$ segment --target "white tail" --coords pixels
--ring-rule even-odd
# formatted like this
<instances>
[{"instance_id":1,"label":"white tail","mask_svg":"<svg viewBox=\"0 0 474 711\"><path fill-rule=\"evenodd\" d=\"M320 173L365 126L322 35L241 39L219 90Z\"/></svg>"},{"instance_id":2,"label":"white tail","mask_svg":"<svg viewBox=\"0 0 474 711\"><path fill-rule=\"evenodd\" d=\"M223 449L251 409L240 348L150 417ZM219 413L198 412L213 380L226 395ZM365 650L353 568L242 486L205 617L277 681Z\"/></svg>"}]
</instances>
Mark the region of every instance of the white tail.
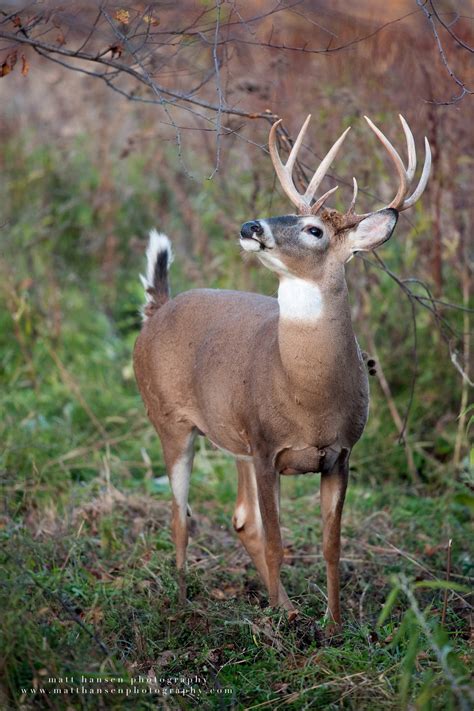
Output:
<instances>
[{"instance_id":1,"label":"white tail","mask_svg":"<svg viewBox=\"0 0 474 711\"><path fill-rule=\"evenodd\" d=\"M153 313L157 309L166 301L169 293L167 273L174 258L169 238L164 233L158 233L156 229L152 229L149 234L149 241L146 253L147 268L146 269L146 276L140 274L140 279L145 290L145 295L146 301L142 311L142 317L145 322Z\"/></svg>"}]
</instances>

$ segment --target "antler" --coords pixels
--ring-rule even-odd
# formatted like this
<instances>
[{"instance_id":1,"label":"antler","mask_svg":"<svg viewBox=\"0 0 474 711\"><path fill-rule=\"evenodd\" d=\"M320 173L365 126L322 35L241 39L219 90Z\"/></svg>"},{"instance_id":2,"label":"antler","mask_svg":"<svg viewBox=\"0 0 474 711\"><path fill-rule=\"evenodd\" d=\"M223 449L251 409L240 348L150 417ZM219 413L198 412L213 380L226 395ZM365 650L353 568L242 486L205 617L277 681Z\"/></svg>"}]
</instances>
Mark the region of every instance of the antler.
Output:
<instances>
[{"instance_id":1,"label":"antler","mask_svg":"<svg viewBox=\"0 0 474 711\"><path fill-rule=\"evenodd\" d=\"M295 162L312 115L308 115L294 143L285 166L278 153L276 134L281 119L274 123L270 131L269 140L269 150L276 173L283 189L301 214L316 214L329 196L337 190L337 186L326 192L311 205L314 196L351 127L346 129L329 151L314 174L304 194L300 193L294 185L292 174ZM387 138L367 116L363 116L371 129L376 135L386 149L395 165L399 178L399 186L395 197L387 207L395 209L400 212L413 206L422 195L426 187L431 169L431 152L428 140L424 138L425 150L425 159L420 179L417 186L408 198L417 165L415 144L413 135L404 117L399 116L406 139L408 156L408 164L406 168L397 151ZM353 177L353 196L349 209L346 214L347 219L359 221L371 213L360 215L356 214L354 209L358 191L357 181Z\"/></svg>"},{"instance_id":2,"label":"antler","mask_svg":"<svg viewBox=\"0 0 474 711\"><path fill-rule=\"evenodd\" d=\"M424 140L425 148L425 158L421 176L418 185L411 195L407 197L410 191L417 164L414 137L404 117L398 114L406 137L408 157L408 166L406 167L397 151L387 138L367 116L363 116L371 129L385 147L396 168L399 178L399 186L395 197L387 207L395 209L400 212L413 206L425 190L431 170L431 152L429 143L426 136ZM365 217L367 215L355 215L354 208L357 195L357 181L353 177L354 187L353 198L347 216Z\"/></svg>"},{"instance_id":3,"label":"antler","mask_svg":"<svg viewBox=\"0 0 474 711\"><path fill-rule=\"evenodd\" d=\"M300 193L294 185L292 174L297 155L301 146L311 115L308 115L295 141L286 164L283 164L278 152L276 137L277 129L282 120L276 121L271 128L269 136L269 149L274 168L283 189L301 214L316 214L328 197L337 190L337 186L324 193L312 206L311 203L315 194L351 127L346 129L329 151L314 174L304 194Z\"/></svg>"}]
</instances>

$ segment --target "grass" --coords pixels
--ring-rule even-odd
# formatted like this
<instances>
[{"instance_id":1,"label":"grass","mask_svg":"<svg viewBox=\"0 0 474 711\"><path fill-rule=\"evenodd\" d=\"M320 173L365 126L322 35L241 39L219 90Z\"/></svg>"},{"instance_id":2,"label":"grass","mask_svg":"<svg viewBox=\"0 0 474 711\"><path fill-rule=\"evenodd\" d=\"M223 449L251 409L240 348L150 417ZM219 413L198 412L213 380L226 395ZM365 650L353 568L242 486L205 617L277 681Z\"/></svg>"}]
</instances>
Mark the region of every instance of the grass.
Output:
<instances>
[{"instance_id":1,"label":"grass","mask_svg":"<svg viewBox=\"0 0 474 711\"><path fill-rule=\"evenodd\" d=\"M194 516L189 554L188 605L179 606L169 527L169 493L151 494L149 489L161 486L161 478L148 480L138 487L123 480L115 484L111 459L104 458L101 474L87 483L72 483L65 507L53 502L42 512L32 510L20 525L8 521L2 532L5 554L3 621L9 698L23 708L63 708L64 700L51 695L44 701L37 689L76 688L64 678L122 678L125 682L89 684L85 687L130 691L144 686L128 681L139 676L162 678L156 685L176 691L186 687L172 682L173 677L199 678L194 687L202 708L291 707L399 708L404 683L408 698L422 700L417 707L435 709L457 708L453 691L426 639L418 637L412 670L407 661L412 636L399 630L410 606L400 598L380 627L375 624L396 577L415 581L445 579L445 531L454 538L452 579L465 584L472 570L462 541L468 540L466 512L450 492L436 500L412 496L393 485L376 492L354 482L349 491L345 519L342 570L342 592L346 621L343 633L328 639L324 635L325 584L316 476L301 482L286 482L283 509L285 548L284 580L301 613L293 624L278 612L267 610L264 592L232 530L231 517L235 479L230 461L203 446L197 456L192 493ZM449 635L450 668L462 689L466 682L468 655L468 609L463 586L460 592L450 590L445 635ZM439 635L443 590L417 588L415 594L429 628ZM129 702L132 708L153 708L160 696L152 693L109 700L113 709ZM70 694L78 708L95 708L98 701L81 694ZM170 698L171 707L185 707L190 699ZM409 680L403 681L408 664Z\"/></svg>"},{"instance_id":2,"label":"grass","mask_svg":"<svg viewBox=\"0 0 474 711\"><path fill-rule=\"evenodd\" d=\"M169 526L170 494L158 440L145 415L133 378L130 355L139 326L138 308L143 296L137 278L144 245L134 255L128 237L149 225L155 197L140 163L120 164L131 190L113 214L120 245L112 283L103 268L101 211L93 208L99 168L86 159L85 148L61 158L44 148L24 154L16 143L9 160L10 173L0 175L10 209L3 234L6 262L2 264L0 324L0 425L3 508L1 514L2 708L206 708L466 709L469 704L470 592L473 576L472 522L473 482L468 460L458 470L451 464L459 397L453 368L449 371L425 311L418 318L419 378L408 432L421 480L412 482L383 395L374 381L369 427L354 453L343 527L342 594L345 623L342 633L331 637L324 626L325 594L317 475L283 480L282 520L285 545L284 583L301 612L295 622L267 608L264 591L230 524L237 485L234 463L200 439L190 492L194 516L189 551L188 604L179 605ZM380 355L401 412L409 396L412 354L409 342L410 321L403 319L396 285L374 277L371 313L362 315L379 326ZM228 287L242 268L228 242L218 252L219 233L210 247L222 256L209 283ZM177 263L173 284L179 291L191 283ZM405 256L399 243L393 250L394 269L403 268ZM448 540L453 539L450 581L446 585ZM210 197L202 223L214 222Z\"/></svg>"}]
</instances>

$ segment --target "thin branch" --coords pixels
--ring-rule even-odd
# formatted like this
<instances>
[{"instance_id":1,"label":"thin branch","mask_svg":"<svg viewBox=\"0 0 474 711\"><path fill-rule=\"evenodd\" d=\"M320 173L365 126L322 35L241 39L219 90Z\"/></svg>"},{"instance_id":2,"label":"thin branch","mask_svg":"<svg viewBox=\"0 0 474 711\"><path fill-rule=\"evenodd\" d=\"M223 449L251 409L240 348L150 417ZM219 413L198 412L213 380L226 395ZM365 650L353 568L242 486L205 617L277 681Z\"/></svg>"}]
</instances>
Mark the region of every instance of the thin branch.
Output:
<instances>
[{"instance_id":1,"label":"thin branch","mask_svg":"<svg viewBox=\"0 0 474 711\"><path fill-rule=\"evenodd\" d=\"M467 88L463 81L459 79L451 68L446 55L445 51L443 47L433 19L433 15L426 6L427 0L416 0L418 5L425 15L430 25L437 45L441 60L451 78L461 90L459 94L451 98L451 100L443 102L443 101L428 100L427 103L430 103L438 105L450 105L455 104L462 100L466 95L473 94L474 92Z\"/></svg>"},{"instance_id":2,"label":"thin branch","mask_svg":"<svg viewBox=\"0 0 474 711\"><path fill-rule=\"evenodd\" d=\"M436 8L433 1L430 0L430 5L436 18L441 25L449 34L455 42L463 48L472 53L474 53L474 48L468 45L451 30L451 25L454 23L447 24L443 21ZM454 21L455 22L460 18L457 15Z\"/></svg>"},{"instance_id":3,"label":"thin branch","mask_svg":"<svg viewBox=\"0 0 474 711\"><path fill-rule=\"evenodd\" d=\"M328 54L348 49L375 36L387 27L402 21L408 17L419 13L419 10L414 10L398 18L389 21L381 25L374 30L367 34L356 38L344 44L333 47L329 45L324 48L312 49L305 46L300 47L283 44L275 44L270 41L266 42L247 40L236 37L229 37L225 42L232 42L241 44L252 45L270 49L293 52L299 52L305 54ZM203 41L210 43L206 38L202 37Z\"/></svg>"},{"instance_id":4,"label":"thin branch","mask_svg":"<svg viewBox=\"0 0 474 711\"><path fill-rule=\"evenodd\" d=\"M189 172L183 161L182 152L182 148L181 133L173 118L165 100L160 89L152 78L132 47L126 35L121 32L112 21L106 10L102 8L101 12L109 24L116 36L123 44L129 53L140 67L142 71L147 84L158 98L158 102L162 107L175 130L178 155L184 170L187 176L191 177Z\"/></svg>"},{"instance_id":5,"label":"thin branch","mask_svg":"<svg viewBox=\"0 0 474 711\"><path fill-rule=\"evenodd\" d=\"M72 621L76 623L97 645L103 654L110 657L111 652L95 631L91 631L76 612L70 602L61 594L52 590L41 583L28 569L26 572L32 581L43 593L47 599L53 599L57 601Z\"/></svg>"},{"instance_id":6,"label":"thin branch","mask_svg":"<svg viewBox=\"0 0 474 711\"><path fill-rule=\"evenodd\" d=\"M222 113L224 106L222 87L221 83L219 61L217 54L217 47L219 43L220 20L221 14L221 7L220 0L216 0L216 18L214 44L212 50L212 54L215 71L216 81L216 89L218 97L218 108L216 120L216 156L214 169L208 179L212 179L219 170L220 161Z\"/></svg>"},{"instance_id":7,"label":"thin branch","mask_svg":"<svg viewBox=\"0 0 474 711\"><path fill-rule=\"evenodd\" d=\"M118 62L100 55L92 55L88 53L70 50L44 42L39 42L35 38L23 37L0 30L0 38L42 49L46 53L58 54L73 59L81 59L89 62L103 65L127 74L153 90L151 80L158 99L152 103L171 102L166 99L159 98L159 94L163 94L179 101L187 102L199 107L211 110L217 113L219 109L218 105L192 97L185 93L165 88L149 78L148 73L142 74L124 63ZM226 106L222 108L222 113L254 119L268 119L273 114L266 112L255 112L240 110ZM131 95L132 100L137 100Z\"/></svg>"},{"instance_id":8,"label":"thin branch","mask_svg":"<svg viewBox=\"0 0 474 711\"><path fill-rule=\"evenodd\" d=\"M447 546L447 562L446 577L446 581L449 582L451 575L451 569L452 547L452 538L449 538ZM448 600L448 588L446 588L444 592L442 613L441 618L441 625L444 626L446 621L446 617Z\"/></svg>"}]
</instances>

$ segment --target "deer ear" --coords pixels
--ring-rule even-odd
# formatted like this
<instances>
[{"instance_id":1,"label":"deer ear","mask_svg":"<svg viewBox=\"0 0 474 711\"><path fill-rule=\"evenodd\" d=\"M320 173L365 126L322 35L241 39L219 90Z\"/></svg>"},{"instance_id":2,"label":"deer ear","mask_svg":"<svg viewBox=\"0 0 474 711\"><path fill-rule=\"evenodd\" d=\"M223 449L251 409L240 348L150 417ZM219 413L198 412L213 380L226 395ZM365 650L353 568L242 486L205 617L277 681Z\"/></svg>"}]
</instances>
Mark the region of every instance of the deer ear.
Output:
<instances>
[{"instance_id":1,"label":"deer ear","mask_svg":"<svg viewBox=\"0 0 474 711\"><path fill-rule=\"evenodd\" d=\"M369 251L377 248L390 238L397 222L398 218L398 213L395 209L387 208L371 214L360 222L347 236L348 245L351 253L358 251Z\"/></svg>"}]
</instances>

